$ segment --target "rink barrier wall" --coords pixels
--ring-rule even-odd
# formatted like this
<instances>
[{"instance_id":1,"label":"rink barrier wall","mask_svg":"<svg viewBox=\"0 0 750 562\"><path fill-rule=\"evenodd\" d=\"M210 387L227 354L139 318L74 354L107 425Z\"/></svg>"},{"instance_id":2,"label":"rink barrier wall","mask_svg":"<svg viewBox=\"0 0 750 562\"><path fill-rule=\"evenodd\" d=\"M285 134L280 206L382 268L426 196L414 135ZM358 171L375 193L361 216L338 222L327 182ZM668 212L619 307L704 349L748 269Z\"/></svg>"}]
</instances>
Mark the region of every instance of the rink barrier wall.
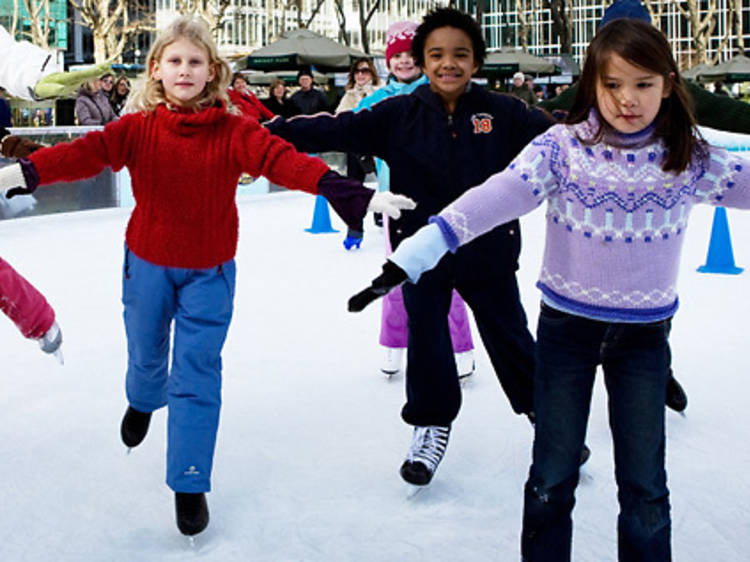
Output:
<instances>
[{"instance_id":1,"label":"rink barrier wall","mask_svg":"<svg viewBox=\"0 0 750 562\"><path fill-rule=\"evenodd\" d=\"M73 182L52 184L38 190L32 195L15 197L9 203L0 197L0 220L20 217L115 207L132 208L135 203L132 193L130 174L126 168L115 173L108 167L97 176ZM91 131L102 130L102 126L56 126L54 127L17 127L8 129L11 133L48 145L71 141ZM237 194L238 199L244 199L255 195L287 191L284 187L274 184L264 177L253 178L244 174L238 183ZM345 173L346 159L345 153L329 152L317 155L333 169L341 173ZM13 163L13 159L7 159L0 156L0 167Z\"/></svg>"}]
</instances>

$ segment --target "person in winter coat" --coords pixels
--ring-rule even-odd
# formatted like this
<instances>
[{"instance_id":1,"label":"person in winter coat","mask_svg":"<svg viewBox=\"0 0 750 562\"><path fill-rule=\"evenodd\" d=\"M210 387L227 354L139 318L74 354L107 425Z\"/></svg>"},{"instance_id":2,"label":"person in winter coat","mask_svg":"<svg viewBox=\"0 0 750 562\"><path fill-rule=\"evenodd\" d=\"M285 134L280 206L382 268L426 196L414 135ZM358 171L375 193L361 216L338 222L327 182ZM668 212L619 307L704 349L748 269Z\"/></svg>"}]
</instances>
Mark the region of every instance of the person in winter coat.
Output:
<instances>
[{"instance_id":1,"label":"person in winter coat","mask_svg":"<svg viewBox=\"0 0 750 562\"><path fill-rule=\"evenodd\" d=\"M538 100L535 94L530 87L526 84L524 74L521 72L516 72L512 78L512 85L510 90L510 94L523 100L530 106L536 105Z\"/></svg>"},{"instance_id":2,"label":"person in winter coat","mask_svg":"<svg viewBox=\"0 0 750 562\"><path fill-rule=\"evenodd\" d=\"M363 57L354 61L350 68L345 92L338 105L336 113L343 111L355 109L364 98L370 95L376 90L379 80L374 66L369 58ZM363 181L368 173L374 172L374 163L371 156L354 154L347 152L347 176ZM363 237L364 225L359 229L347 229L347 235L343 243L346 250L360 247Z\"/></svg>"},{"instance_id":3,"label":"person in winter coat","mask_svg":"<svg viewBox=\"0 0 750 562\"><path fill-rule=\"evenodd\" d=\"M464 193L400 246L372 286L353 298L357 308L369 301L374 285L380 295L401 280L416 282L447 256L482 239L503 223L531 212L547 201L545 251L537 284L542 296L538 325L534 404L536 419L532 462L524 491L521 558L529 562L570 562L575 491L579 481L579 453L585 437L597 371L601 366L606 384L619 512L617 519L617 560L624 562L671 562L670 498L665 465L665 390L668 361L668 323L680 304L677 292L680 257L691 210L699 204L750 210L750 167L744 157L707 144L698 133L686 89L666 37L649 23L633 18L616 18L601 27L589 46L577 96L565 123L554 126L534 140L504 170Z\"/></svg>"},{"instance_id":4,"label":"person in winter coat","mask_svg":"<svg viewBox=\"0 0 750 562\"><path fill-rule=\"evenodd\" d=\"M323 112L328 112L330 108L328 99L324 93L314 87L314 78L312 72L308 67L299 71L297 77L297 81L300 89L291 96L291 101L296 107L299 113L305 115L311 115Z\"/></svg>"},{"instance_id":5,"label":"person in winter coat","mask_svg":"<svg viewBox=\"0 0 750 562\"><path fill-rule=\"evenodd\" d=\"M54 354L62 363L62 333L56 320L54 311L42 294L7 262L0 257L0 308L13 322L25 338L38 341L41 349L46 353Z\"/></svg>"},{"instance_id":6,"label":"person in winter coat","mask_svg":"<svg viewBox=\"0 0 750 562\"><path fill-rule=\"evenodd\" d=\"M703 126L725 131L746 134L750 134L750 105L725 96L713 94L694 82L685 81L685 89L693 104L697 123ZM612 20L624 18L632 18L651 23L651 16L639 0L616 0L605 11L599 24L600 28ZM676 412L682 412L687 408L688 400L686 392L674 375L671 365L671 352L670 350L665 404ZM551 100L542 101L539 105L549 111L561 116L566 115L572 105L578 90L578 84L576 83ZM667 323L671 325L671 318Z\"/></svg>"},{"instance_id":7,"label":"person in winter coat","mask_svg":"<svg viewBox=\"0 0 750 562\"><path fill-rule=\"evenodd\" d=\"M101 82L98 78L87 82L80 88L76 99L75 108L75 114L79 125L86 126L104 125L116 119L117 117L107 97L101 89Z\"/></svg>"},{"instance_id":8,"label":"person in winter coat","mask_svg":"<svg viewBox=\"0 0 750 562\"><path fill-rule=\"evenodd\" d=\"M4 91L0 86L0 127L4 128L12 126L11 112L10 105L8 101L4 96Z\"/></svg>"},{"instance_id":9,"label":"person in winter coat","mask_svg":"<svg viewBox=\"0 0 750 562\"><path fill-rule=\"evenodd\" d=\"M273 78L270 83L269 88L269 96L260 100L274 115L279 115L286 118L299 114L299 109L287 98L286 91L286 86L283 80L277 78Z\"/></svg>"},{"instance_id":10,"label":"person in winter coat","mask_svg":"<svg viewBox=\"0 0 750 562\"><path fill-rule=\"evenodd\" d=\"M125 107L131 88L129 79L124 75L120 75L115 81L114 86L110 94L109 99L111 105L114 112L118 118L121 114Z\"/></svg>"},{"instance_id":11,"label":"person in winter coat","mask_svg":"<svg viewBox=\"0 0 750 562\"><path fill-rule=\"evenodd\" d=\"M394 248L428 222L428 218L480 181L505 168L530 140L553 124L551 117L511 96L491 93L470 81L484 61L486 49L481 30L472 17L455 9L439 8L427 14L413 36L411 51L430 82L417 87L410 95L393 96L371 106L368 110L285 120L277 118L266 124L272 132L292 141L299 150L337 150L376 155L390 165L390 191L406 195L418 202L417 209L389 223L389 241ZM399 472L412 485L428 485L445 452L451 427L460 410L461 392L451 342L448 317L453 289L457 290L472 310L479 331L497 375L516 414L532 414L532 382L534 366L534 344L520 300L515 273L520 249L520 224L512 220L446 259L416 285L403 285L403 299L408 317L408 332L406 374L406 402L401 413L403 420L414 428L411 445Z\"/></svg>"},{"instance_id":12,"label":"person in winter coat","mask_svg":"<svg viewBox=\"0 0 750 562\"><path fill-rule=\"evenodd\" d=\"M192 536L207 528L209 517L205 494L211 490L211 476L221 402L222 350L233 312L238 221L235 199L239 176L244 171L308 193L324 195L347 224L360 221L367 211L383 211L398 216L401 209L413 207L413 202L402 196L380 194L329 170L323 161L296 152L290 143L272 135L256 121L228 110L229 66L221 58L207 25L201 20L181 16L160 33L147 56L148 75L132 98L133 112L72 142L37 150L19 163L0 169L0 189L8 196L33 192L37 186L93 176L109 165L115 171L128 167L136 203L127 226L122 274L124 317L128 350L126 385L128 405L121 424L121 439L128 448L138 446L146 436L153 410L168 406L166 483L174 493L177 525L182 534Z\"/></svg>"},{"instance_id":13,"label":"person in winter coat","mask_svg":"<svg viewBox=\"0 0 750 562\"><path fill-rule=\"evenodd\" d=\"M240 110L242 114L253 118L261 122L270 119L274 117L274 113L262 104L255 94L249 90L247 80L241 73L237 72L232 75L232 86L228 91L229 98L232 104Z\"/></svg>"},{"instance_id":14,"label":"person in winter coat","mask_svg":"<svg viewBox=\"0 0 750 562\"><path fill-rule=\"evenodd\" d=\"M386 64L389 71L388 83L360 102L357 110L370 108L389 97L408 94L429 81L416 63L411 50L412 41L418 25L410 20L393 23L388 29L386 47ZM408 320L401 290L397 288L383 298L379 342L384 349L384 355L381 371L390 377L403 369L404 359L408 338L407 324ZM474 371L475 364L473 351L474 347L466 304L455 289L452 295L448 317L452 347L454 352L459 379L469 377ZM379 191L388 191L390 187L390 170L387 163L377 157L376 162ZM385 222L386 238L386 256L392 252L389 233L390 223L386 218Z\"/></svg>"},{"instance_id":15,"label":"person in winter coat","mask_svg":"<svg viewBox=\"0 0 750 562\"><path fill-rule=\"evenodd\" d=\"M337 106L336 113L347 110L355 109L363 99L371 95L379 86L380 80L371 59L366 57L362 57L354 61L350 68L347 83L345 87L345 92Z\"/></svg>"}]
</instances>

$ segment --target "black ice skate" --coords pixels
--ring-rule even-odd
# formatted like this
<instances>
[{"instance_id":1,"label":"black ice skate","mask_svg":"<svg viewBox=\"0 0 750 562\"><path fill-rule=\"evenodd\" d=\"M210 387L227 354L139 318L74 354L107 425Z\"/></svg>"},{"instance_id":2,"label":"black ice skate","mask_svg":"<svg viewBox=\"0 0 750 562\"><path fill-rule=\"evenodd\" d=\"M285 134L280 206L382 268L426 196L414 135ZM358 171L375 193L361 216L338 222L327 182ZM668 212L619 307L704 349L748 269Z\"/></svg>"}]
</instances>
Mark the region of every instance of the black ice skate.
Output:
<instances>
[{"instance_id":1,"label":"black ice skate","mask_svg":"<svg viewBox=\"0 0 750 562\"><path fill-rule=\"evenodd\" d=\"M151 417L151 413L147 413L141 412L129 406L123 418L121 425L121 437L123 442L127 447L132 448L140 444L146 436L149 426Z\"/></svg>"},{"instance_id":2,"label":"black ice skate","mask_svg":"<svg viewBox=\"0 0 750 562\"><path fill-rule=\"evenodd\" d=\"M427 485L431 480L438 465L444 456L451 427L435 426L415 426L411 446L406 458L400 469L401 476L408 483L419 486Z\"/></svg>"},{"instance_id":3,"label":"black ice skate","mask_svg":"<svg viewBox=\"0 0 750 562\"><path fill-rule=\"evenodd\" d=\"M666 397L665 402L667 407L681 414L686 408L688 399L684 390L678 381L674 377L670 375L666 384Z\"/></svg>"},{"instance_id":4,"label":"black ice skate","mask_svg":"<svg viewBox=\"0 0 750 562\"><path fill-rule=\"evenodd\" d=\"M201 532L207 527L209 520L209 513L205 496L205 493L189 493L175 492L176 521L178 528L182 534L191 537Z\"/></svg>"}]
</instances>

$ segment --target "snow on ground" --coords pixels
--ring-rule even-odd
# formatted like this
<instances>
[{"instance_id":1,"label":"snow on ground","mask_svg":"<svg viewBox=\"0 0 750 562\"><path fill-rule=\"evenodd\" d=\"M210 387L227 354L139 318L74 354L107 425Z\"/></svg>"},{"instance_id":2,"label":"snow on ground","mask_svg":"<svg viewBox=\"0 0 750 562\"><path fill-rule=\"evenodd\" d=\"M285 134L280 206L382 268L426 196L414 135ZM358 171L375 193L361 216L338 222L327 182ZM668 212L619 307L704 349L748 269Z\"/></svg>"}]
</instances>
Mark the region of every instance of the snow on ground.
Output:
<instances>
[{"instance_id":1,"label":"snow on ground","mask_svg":"<svg viewBox=\"0 0 750 562\"><path fill-rule=\"evenodd\" d=\"M527 473L532 432L527 420L511 413L480 344L477 350L477 372L464 388L464 402L444 461L430 487L410 497L397 472L412 435L398 415L404 399L403 374L389 381L379 374L379 304L356 316L346 312L346 299L376 275L383 258L383 236L369 221L362 250L346 253L342 247L343 233L311 235L303 231L312 221L313 198L299 193L246 196L240 202L241 223L235 315L224 353L224 403L209 504L212 522L192 549L175 527L172 495L164 483L165 411L156 412L147 440L128 456L119 439L119 423L126 406L124 391L125 341L119 299L123 236L129 210L113 209L0 221L0 254L37 285L56 309L64 334L64 368L22 338L7 319L0 320L3 354L0 399L0 561L134 561L185 560L278 562L507 561L518 560L523 484ZM674 370L690 395L686 417L668 412L668 467L672 501L674 559L683 562L747 560L746 544L750 531L750 448L744 435L749 425L747 320L750 315L748 272L735 276L698 274L694 269L706 260L712 209L697 209L688 230L680 285L682 305L673 327ZM588 562L615 561L616 496L603 385L598 380L587 440L594 454L583 471L575 514L574 560ZM520 284L532 327L539 309L534 283L541 257L543 217L539 211L524 219ZM750 217L730 211L736 263L750 268Z\"/></svg>"}]
</instances>

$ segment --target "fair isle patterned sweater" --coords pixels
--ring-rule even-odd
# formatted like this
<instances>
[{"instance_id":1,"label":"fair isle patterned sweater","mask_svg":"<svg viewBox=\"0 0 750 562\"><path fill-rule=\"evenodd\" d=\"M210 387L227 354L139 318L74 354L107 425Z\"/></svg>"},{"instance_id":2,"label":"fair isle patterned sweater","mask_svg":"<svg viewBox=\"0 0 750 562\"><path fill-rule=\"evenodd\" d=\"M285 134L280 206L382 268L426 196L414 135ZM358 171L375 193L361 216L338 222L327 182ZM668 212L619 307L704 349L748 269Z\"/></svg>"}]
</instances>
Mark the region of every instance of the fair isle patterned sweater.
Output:
<instances>
[{"instance_id":1,"label":"fair isle patterned sweater","mask_svg":"<svg viewBox=\"0 0 750 562\"><path fill-rule=\"evenodd\" d=\"M544 300L553 307L578 315L609 322L647 322L661 320L673 315L678 305L676 286L680 254L689 215L693 205L700 203L750 209L750 165L739 157L715 147L708 147L708 158L694 160L688 169L678 175L660 169L666 151L663 141L653 136L651 129L631 135L617 135L615 141L588 145L578 140L590 138L599 128L598 116L593 110L587 121L574 125L556 125L530 143L506 169L464 194L431 220L437 223L452 250L499 225L533 210L547 199L545 252L538 284Z\"/></svg>"}]
</instances>

